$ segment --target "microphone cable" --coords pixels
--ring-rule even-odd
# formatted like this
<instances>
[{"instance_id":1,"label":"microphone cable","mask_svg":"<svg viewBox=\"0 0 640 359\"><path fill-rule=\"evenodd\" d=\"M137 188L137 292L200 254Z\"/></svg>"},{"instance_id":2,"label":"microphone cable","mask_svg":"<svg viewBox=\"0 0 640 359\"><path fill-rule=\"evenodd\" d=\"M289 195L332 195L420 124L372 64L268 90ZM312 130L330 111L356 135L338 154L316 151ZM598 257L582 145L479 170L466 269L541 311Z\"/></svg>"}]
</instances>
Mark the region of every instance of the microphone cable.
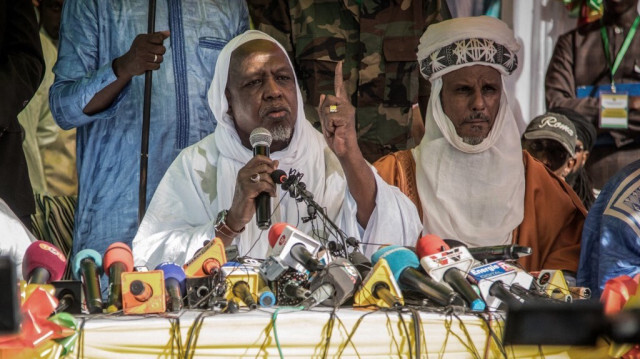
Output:
<instances>
[{"instance_id":1,"label":"microphone cable","mask_svg":"<svg viewBox=\"0 0 640 359\"><path fill-rule=\"evenodd\" d=\"M257 237L252 243L251 247L244 254L244 255L238 257L244 257L248 256L248 255L258 242L260 239L262 235L265 230L260 230L260 231ZM283 193L280 199L274 209L270 215L271 219L275 213L275 212L280 206L280 205L284 198L288 193L284 190ZM298 211L298 219L299 217L299 209Z\"/></svg>"},{"instance_id":2,"label":"microphone cable","mask_svg":"<svg viewBox=\"0 0 640 359\"><path fill-rule=\"evenodd\" d=\"M451 335L457 339L462 346L466 348L468 352L472 354L475 359L481 359L476 347L475 346L472 341L465 324L459 316L452 309L446 316L444 321L444 325L446 329L447 333L444 343L445 347L448 340L449 335ZM467 343L457 334L451 329L454 316L459 322L462 330L467 339Z\"/></svg>"}]
</instances>

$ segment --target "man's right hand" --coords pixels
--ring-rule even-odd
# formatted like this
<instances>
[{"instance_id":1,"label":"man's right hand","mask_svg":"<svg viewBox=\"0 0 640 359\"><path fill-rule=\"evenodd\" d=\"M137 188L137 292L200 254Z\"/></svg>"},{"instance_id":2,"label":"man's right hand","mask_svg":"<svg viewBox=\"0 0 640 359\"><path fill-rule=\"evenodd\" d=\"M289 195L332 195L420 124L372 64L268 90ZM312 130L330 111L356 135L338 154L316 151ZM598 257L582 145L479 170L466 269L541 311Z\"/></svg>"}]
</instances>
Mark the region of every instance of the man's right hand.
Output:
<instances>
[{"instance_id":1,"label":"man's right hand","mask_svg":"<svg viewBox=\"0 0 640 359\"><path fill-rule=\"evenodd\" d=\"M114 60L113 64L114 72L118 78L122 78L129 79L135 76L140 75L149 70L156 70L160 68L160 64L163 60L163 56L167 49L163 45L163 41L170 36L170 31L161 31L150 34L139 34L133 41L129 51L122 56Z\"/></svg>"},{"instance_id":2,"label":"man's right hand","mask_svg":"<svg viewBox=\"0 0 640 359\"><path fill-rule=\"evenodd\" d=\"M255 204L255 199L260 193L265 192L272 197L276 197L276 185L269 175L278 167L278 161L259 155L252 158L244 167L240 169L237 175L235 189L231 207L227 215L227 225L234 230L240 230L254 217L256 209ZM260 176L256 182L257 174Z\"/></svg>"}]
</instances>

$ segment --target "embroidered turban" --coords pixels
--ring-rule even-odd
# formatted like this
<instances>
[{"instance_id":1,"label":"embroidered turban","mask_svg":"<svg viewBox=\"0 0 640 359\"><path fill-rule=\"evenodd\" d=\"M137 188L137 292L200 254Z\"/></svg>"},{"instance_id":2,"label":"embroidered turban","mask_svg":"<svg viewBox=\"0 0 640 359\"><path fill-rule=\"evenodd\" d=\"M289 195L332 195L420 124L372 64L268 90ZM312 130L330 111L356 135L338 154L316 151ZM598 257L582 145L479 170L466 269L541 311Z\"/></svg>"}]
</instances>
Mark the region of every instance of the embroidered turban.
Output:
<instances>
[{"instance_id":1,"label":"embroidered turban","mask_svg":"<svg viewBox=\"0 0 640 359\"><path fill-rule=\"evenodd\" d=\"M421 37L417 55L422 75L427 79L432 80L462 67L481 64L494 67L504 75L510 74L517 68L518 62L516 54L520 47L511 29L502 21L488 16L457 18L430 25Z\"/></svg>"}]
</instances>

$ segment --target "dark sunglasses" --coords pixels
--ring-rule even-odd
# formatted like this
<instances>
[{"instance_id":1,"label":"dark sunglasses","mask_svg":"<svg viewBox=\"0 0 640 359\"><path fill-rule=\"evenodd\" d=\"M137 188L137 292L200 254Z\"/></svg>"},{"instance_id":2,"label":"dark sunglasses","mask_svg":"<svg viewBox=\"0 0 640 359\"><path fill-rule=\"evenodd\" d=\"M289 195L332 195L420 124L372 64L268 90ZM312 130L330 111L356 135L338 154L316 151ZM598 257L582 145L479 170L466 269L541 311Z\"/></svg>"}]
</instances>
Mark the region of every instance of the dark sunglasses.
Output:
<instances>
[{"instance_id":1,"label":"dark sunglasses","mask_svg":"<svg viewBox=\"0 0 640 359\"><path fill-rule=\"evenodd\" d=\"M570 153L557 141L545 139L527 140L523 140L523 148L529 152L535 158L544 162L548 162L549 166L548 167L553 171L555 171L562 167L570 157Z\"/></svg>"}]
</instances>

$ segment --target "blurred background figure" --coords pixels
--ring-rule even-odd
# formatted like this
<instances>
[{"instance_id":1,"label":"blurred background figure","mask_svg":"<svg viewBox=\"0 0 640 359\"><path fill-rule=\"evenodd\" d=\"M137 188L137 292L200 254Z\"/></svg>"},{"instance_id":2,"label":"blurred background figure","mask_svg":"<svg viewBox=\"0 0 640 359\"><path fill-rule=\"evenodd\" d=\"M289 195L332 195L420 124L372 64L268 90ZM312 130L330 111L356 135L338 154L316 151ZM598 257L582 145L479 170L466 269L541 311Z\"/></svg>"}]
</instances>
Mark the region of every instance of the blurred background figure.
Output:
<instances>
[{"instance_id":1,"label":"blurred background figure","mask_svg":"<svg viewBox=\"0 0 640 359\"><path fill-rule=\"evenodd\" d=\"M207 103L206 96L219 52L228 41L248 28L248 11L244 1L230 0L161 0L156 3L155 24L156 32L148 35L149 2L143 1L111 0L65 0L62 11L58 60L54 68L55 79L50 91L50 108L56 122L64 129L77 128L78 203L75 213L72 254L87 248L103 253L111 243L121 241L130 246L138 226L141 139L144 96L144 72L153 71L150 111L149 157L147 170L146 205L150 201L161 178L180 150L202 139L216 128L216 121Z\"/></svg>"},{"instance_id":2,"label":"blurred background figure","mask_svg":"<svg viewBox=\"0 0 640 359\"><path fill-rule=\"evenodd\" d=\"M575 158L570 161L570 172L565 178L566 182L571 186L581 199L587 210L591 207L600 189L595 189L591 180L585 169L585 165L596 140L597 134L595 126L585 117L572 109L558 107L548 110L551 112L561 114L567 117L574 125L577 134L575 150Z\"/></svg>"},{"instance_id":3,"label":"blurred background figure","mask_svg":"<svg viewBox=\"0 0 640 359\"><path fill-rule=\"evenodd\" d=\"M24 130L18 121L17 116L23 110L37 90L44 75L45 67L42 50L38 36L38 26L34 10L31 3L26 0L0 1L0 196L27 228L31 228L30 216L35 212L35 208L32 189L29 179L29 175L22 145Z\"/></svg>"},{"instance_id":4,"label":"blurred background figure","mask_svg":"<svg viewBox=\"0 0 640 359\"><path fill-rule=\"evenodd\" d=\"M564 178L569 174L571 170L570 161L574 159L575 155L576 139L576 131L572 122L566 116L556 113L548 112L533 119L527 127L522 137L522 147L535 158L544 163L546 167L559 177Z\"/></svg>"},{"instance_id":5,"label":"blurred background figure","mask_svg":"<svg viewBox=\"0 0 640 359\"><path fill-rule=\"evenodd\" d=\"M76 129L62 130L55 122L49 108L49 89L55 79L52 69L57 59L58 53L57 46L63 0L32 0L38 5L40 30L39 35L46 67L44 78L33 98L27 106L18 116L18 120L25 130L25 136L23 147L29 170L31 184L35 193L45 195L61 195L72 196L77 195L77 176L75 160L76 144L75 139Z\"/></svg>"},{"instance_id":6,"label":"blurred background figure","mask_svg":"<svg viewBox=\"0 0 640 359\"><path fill-rule=\"evenodd\" d=\"M547 108L558 107L570 108L585 116L591 123L598 126L598 136L585 167L596 188L601 188L608 179L626 165L640 157L640 62L640 37L631 29L638 26L638 0L603 0L604 12L600 21L595 21L579 27L561 36L556 45L545 77L545 93ZM621 115L620 122L614 125L601 122L601 91L614 92L627 95L628 107Z\"/></svg>"},{"instance_id":7,"label":"blurred background figure","mask_svg":"<svg viewBox=\"0 0 640 359\"><path fill-rule=\"evenodd\" d=\"M319 130L320 123L315 109L319 104L320 94L332 94L334 70L338 61L342 61L346 89L352 104L356 109L356 129L360 148L365 158L371 163L386 154L414 147L422 137L424 130L423 118L430 90L429 82L419 75L416 53L419 38L429 25L451 17L445 0L422 0L404 1L342 0L303 2L282 0L248 0L248 5L255 28L272 36L284 46L294 64L303 94L307 119Z\"/></svg>"}]
</instances>

